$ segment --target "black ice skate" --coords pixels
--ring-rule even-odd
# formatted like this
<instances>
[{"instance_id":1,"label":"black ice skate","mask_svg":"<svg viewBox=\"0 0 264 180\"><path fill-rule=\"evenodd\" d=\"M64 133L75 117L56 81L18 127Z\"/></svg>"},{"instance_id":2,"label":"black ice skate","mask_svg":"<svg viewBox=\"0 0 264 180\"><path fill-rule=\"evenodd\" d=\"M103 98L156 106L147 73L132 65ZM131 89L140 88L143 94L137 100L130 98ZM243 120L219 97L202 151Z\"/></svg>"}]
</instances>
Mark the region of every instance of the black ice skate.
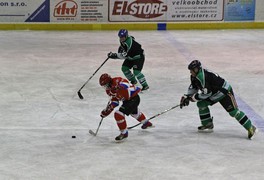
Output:
<instances>
[{"instance_id":1,"label":"black ice skate","mask_svg":"<svg viewBox=\"0 0 264 180\"><path fill-rule=\"evenodd\" d=\"M122 134L122 133L115 138L116 141L120 141L120 142L127 138L128 136L128 131L124 134Z\"/></svg>"},{"instance_id":2,"label":"black ice skate","mask_svg":"<svg viewBox=\"0 0 264 180\"><path fill-rule=\"evenodd\" d=\"M198 132L209 132L207 133L212 132L213 132L213 128L214 128L213 122L209 122L208 124L204 125L198 127Z\"/></svg>"},{"instance_id":3,"label":"black ice skate","mask_svg":"<svg viewBox=\"0 0 264 180\"><path fill-rule=\"evenodd\" d=\"M143 94L145 94L143 93L149 90L149 86L147 84L145 87L144 85L141 89L140 93Z\"/></svg>"},{"instance_id":4,"label":"black ice skate","mask_svg":"<svg viewBox=\"0 0 264 180\"><path fill-rule=\"evenodd\" d=\"M130 80L131 84L136 85L137 84L137 80L131 80L131 82Z\"/></svg>"},{"instance_id":5,"label":"black ice skate","mask_svg":"<svg viewBox=\"0 0 264 180\"><path fill-rule=\"evenodd\" d=\"M258 130L257 129L253 124L249 129L248 132L248 138L251 140L254 138Z\"/></svg>"},{"instance_id":6,"label":"black ice skate","mask_svg":"<svg viewBox=\"0 0 264 180\"><path fill-rule=\"evenodd\" d=\"M145 86L143 86L141 90L141 91L145 91L149 90L149 86L147 85Z\"/></svg>"},{"instance_id":7,"label":"black ice skate","mask_svg":"<svg viewBox=\"0 0 264 180\"><path fill-rule=\"evenodd\" d=\"M153 128L154 127L152 123L148 121L142 125L141 128L144 129Z\"/></svg>"}]
</instances>

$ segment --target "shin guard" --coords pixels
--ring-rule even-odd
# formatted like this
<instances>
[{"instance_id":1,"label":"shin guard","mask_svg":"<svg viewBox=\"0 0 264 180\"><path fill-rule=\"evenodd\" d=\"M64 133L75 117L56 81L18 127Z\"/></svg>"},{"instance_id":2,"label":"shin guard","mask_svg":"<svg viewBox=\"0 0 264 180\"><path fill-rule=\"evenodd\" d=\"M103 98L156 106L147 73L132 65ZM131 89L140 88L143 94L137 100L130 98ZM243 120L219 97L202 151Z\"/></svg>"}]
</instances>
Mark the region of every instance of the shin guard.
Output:
<instances>
[{"instance_id":1,"label":"shin guard","mask_svg":"<svg viewBox=\"0 0 264 180\"><path fill-rule=\"evenodd\" d=\"M126 130L127 128L127 124L125 118L125 114L121 112L119 110L115 112L114 117L121 132Z\"/></svg>"},{"instance_id":2,"label":"shin guard","mask_svg":"<svg viewBox=\"0 0 264 180\"><path fill-rule=\"evenodd\" d=\"M145 123L147 119L146 119L145 115L141 112L140 111L139 109L137 114L131 114L131 116L143 124Z\"/></svg>"}]
</instances>

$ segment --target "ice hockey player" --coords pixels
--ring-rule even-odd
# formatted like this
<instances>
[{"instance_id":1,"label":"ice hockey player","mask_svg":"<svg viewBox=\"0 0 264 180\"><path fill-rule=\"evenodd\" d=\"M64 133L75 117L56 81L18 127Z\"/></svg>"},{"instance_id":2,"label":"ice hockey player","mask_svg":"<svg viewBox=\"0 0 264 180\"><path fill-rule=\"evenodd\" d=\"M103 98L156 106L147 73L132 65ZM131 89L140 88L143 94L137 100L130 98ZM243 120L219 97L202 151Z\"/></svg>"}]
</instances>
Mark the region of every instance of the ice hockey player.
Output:
<instances>
[{"instance_id":1,"label":"ice hockey player","mask_svg":"<svg viewBox=\"0 0 264 180\"><path fill-rule=\"evenodd\" d=\"M152 127L153 127L152 123L147 120L143 112L142 113L138 107L140 103L140 98L138 94L140 92L140 88L132 84L127 80L121 77L116 77L112 78L109 74L105 73L100 76L99 82L102 87L104 87L107 94L111 98L106 108L102 111L100 117L104 118L110 114L114 109L115 107L119 106L119 102L121 101L122 103L121 107L117 110L115 111L114 115L117 125L121 131L120 135L115 138L116 141L120 141L128 137L127 123L126 122L125 115L130 115L138 121L143 124L140 128L145 129Z\"/></svg>"},{"instance_id":2,"label":"ice hockey player","mask_svg":"<svg viewBox=\"0 0 264 180\"><path fill-rule=\"evenodd\" d=\"M143 73L141 72L143 68L145 59L144 51L141 46L142 45L138 43L133 36L129 36L127 30L125 29L120 29L118 33L120 44L118 51L118 53L111 53L113 52L108 53L108 57L114 59L124 59L124 61L121 69L126 78L133 84L137 84L137 80L138 80L142 87L142 91L149 89L149 87L145 77ZM132 67L133 69L133 74L131 71Z\"/></svg>"},{"instance_id":3,"label":"ice hockey player","mask_svg":"<svg viewBox=\"0 0 264 180\"><path fill-rule=\"evenodd\" d=\"M210 111L208 107L213 105L218 102L222 105L229 114L231 116L235 118L248 132L248 138L251 139L253 138L257 131L256 127L252 123L250 119L238 108L231 85L224 79L217 74L210 71L206 69L202 68L201 62L198 60L194 60L187 66L191 74L190 78L191 80L191 84L188 89L187 94L181 97L180 104L180 109L184 106L188 106L190 101L193 102L197 101L197 106L199 110L199 114L202 125L198 127L198 132L208 131L212 132L214 127L213 123L213 119L210 114Z\"/></svg>"}]
</instances>

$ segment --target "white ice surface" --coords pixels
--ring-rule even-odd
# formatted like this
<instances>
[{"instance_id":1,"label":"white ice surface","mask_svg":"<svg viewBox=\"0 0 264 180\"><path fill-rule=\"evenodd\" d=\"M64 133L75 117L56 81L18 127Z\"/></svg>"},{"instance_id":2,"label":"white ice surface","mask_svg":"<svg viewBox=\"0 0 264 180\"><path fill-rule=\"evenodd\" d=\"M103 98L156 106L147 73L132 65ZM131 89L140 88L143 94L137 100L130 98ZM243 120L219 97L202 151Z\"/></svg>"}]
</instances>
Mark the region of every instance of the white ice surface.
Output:
<instances>
[{"instance_id":1,"label":"white ice surface","mask_svg":"<svg viewBox=\"0 0 264 180\"><path fill-rule=\"evenodd\" d=\"M161 112L177 104L189 85L189 72L186 67L190 61L195 58L199 59L205 67L218 73L232 85L242 110L249 113L248 115L259 128L259 132L254 140L247 140L247 131L218 104L210 107L214 120L215 128L214 133L208 134L197 133L197 128L200 124L197 107L194 102L184 109L177 108L152 120L156 127L149 130L142 130L138 127L130 131L127 141L122 143L117 143L113 140L119 132L112 114L104 120L96 138L87 133L90 129L95 131L100 120L99 114L109 100L98 83L98 79L102 73L106 72L114 76L123 76L121 69L122 60L109 60L93 77L82 91L85 100L80 100L77 95L77 91L102 63L106 58L106 54L110 51L117 52L118 44L117 31L0 31L1 42L0 55L0 174L0 180L155 180L192 180L196 179L207 180L264 180L264 174L264 140L263 136L264 98L264 30L206 30L200 31L190 30L188 31L130 31L142 45L145 50L146 59L143 71L150 85L150 91L141 95L140 109L149 117ZM128 127L138 122L127 116ZM71 139L72 135L76 135L76 139Z\"/></svg>"}]
</instances>

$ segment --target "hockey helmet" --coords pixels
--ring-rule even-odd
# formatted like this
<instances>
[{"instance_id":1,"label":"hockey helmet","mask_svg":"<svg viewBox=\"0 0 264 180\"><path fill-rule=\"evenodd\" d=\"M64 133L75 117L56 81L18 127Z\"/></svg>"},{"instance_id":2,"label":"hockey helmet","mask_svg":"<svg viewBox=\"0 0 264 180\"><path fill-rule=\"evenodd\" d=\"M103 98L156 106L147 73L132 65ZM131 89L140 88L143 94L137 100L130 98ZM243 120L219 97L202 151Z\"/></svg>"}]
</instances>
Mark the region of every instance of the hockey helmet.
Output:
<instances>
[{"instance_id":1,"label":"hockey helmet","mask_svg":"<svg viewBox=\"0 0 264 180\"><path fill-rule=\"evenodd\" d=\"M119 38L125 38L123 37L127 38L128 36L128 30L124 29L120 29L118 33Z\"/></svg>"},{"instance_id":2,"label":"hockey helmet","mask_svg":"<svg viewBox=\"0 0 264 180\"><path fill-rule=\"evenodd\" d=\"M111 85L110 84L112 80L111 76L109 74L105 73L101 75L99 81L100 85L103 86L107 87Z\"/></svg>"},{"instance_id":3,"label":"hockey helmet","mask_svg":"<svg viewBox=\"0 0 264 180\"><path fill-rule=\"evenodd\" d=\"M201 69L201 62L198 60L194 60L188 65L188 69L191 70L195 69L196 68Z\"/></svg>"}]
</instances>

